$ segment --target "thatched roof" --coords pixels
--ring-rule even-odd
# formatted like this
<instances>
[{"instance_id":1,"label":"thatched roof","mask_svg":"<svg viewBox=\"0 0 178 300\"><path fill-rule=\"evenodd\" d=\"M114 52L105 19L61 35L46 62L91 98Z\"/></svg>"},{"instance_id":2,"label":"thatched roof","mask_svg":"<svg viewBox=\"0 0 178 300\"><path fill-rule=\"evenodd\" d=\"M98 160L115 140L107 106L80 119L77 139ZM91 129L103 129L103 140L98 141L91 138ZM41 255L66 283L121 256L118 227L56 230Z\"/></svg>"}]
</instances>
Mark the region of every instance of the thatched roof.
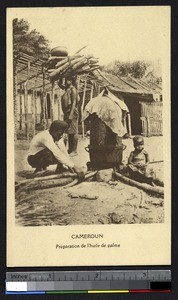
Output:
<instances>
[{"instance_id":1,"label":"thatched roof","mask_svg":"<svg viewBox=\"0 0 178 300\"><path fill-rule=\"evenodd\" d=\"M78 76L78 87L81 94L86 88L86 91L90 91L93 85L108 87L112 91L120 92L125 93L146 95L155 94L162 94L162 87L154 83L148 83L142 79L135 79L129 76L125 77L116 76L111 74L102 72L100 70L96 70L88 74ZM18 88L25 83L28 78L28 90L32 89L41 90L44 86L46 91L52 91L52 86L48 74L43 67L45 65L46 61L23 53L19 53L14 59L14 64L16 71L17 82ZM57 81L56 83L56 89L58 89Z\"/></svg>"}]
</instances>

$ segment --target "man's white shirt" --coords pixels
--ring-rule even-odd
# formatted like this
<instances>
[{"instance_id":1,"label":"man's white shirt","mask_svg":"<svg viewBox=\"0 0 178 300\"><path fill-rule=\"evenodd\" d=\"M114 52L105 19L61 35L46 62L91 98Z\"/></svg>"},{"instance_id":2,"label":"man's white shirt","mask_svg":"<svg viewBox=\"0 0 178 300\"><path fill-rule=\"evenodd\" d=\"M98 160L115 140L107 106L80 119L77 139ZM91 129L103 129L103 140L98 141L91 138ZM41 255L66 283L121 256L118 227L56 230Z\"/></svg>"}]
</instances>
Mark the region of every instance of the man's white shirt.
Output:
<instances>
[{"instance_id":1,"label":"man's white shirt","mask_svg":"<svg viewBox=\"0 0 178 300\"><path fill-rule=\"evenodd\" d=\"M53 154L58 161L63 164L69 167L69 168L73 168L74 166L74 164L70 158L67 151L66 147L64 143L63 136L58 142L54 142L53 138L49 132L49 130L44 130L36 135L32 140L30 146L28 153L28 155L34 155L38 152L46 148L48 148Z\"/></svg>"}]
</instances>

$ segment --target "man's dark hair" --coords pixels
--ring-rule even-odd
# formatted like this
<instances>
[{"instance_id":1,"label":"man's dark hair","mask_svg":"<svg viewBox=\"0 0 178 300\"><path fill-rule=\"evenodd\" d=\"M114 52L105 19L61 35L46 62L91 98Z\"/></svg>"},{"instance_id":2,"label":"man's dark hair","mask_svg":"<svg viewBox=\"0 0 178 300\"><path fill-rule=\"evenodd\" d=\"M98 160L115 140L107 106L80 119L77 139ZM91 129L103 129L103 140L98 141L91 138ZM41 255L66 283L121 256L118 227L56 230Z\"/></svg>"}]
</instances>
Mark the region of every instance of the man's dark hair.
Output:
<instances>
[{"instance_id":1,"label":"man's dark hair","mask_svg":"<svg viewBox=\"0 0 178 300\"><path fill-rule=\"evenodd\" d=\"M56 120L52 122L49 130L50 132L51 133L56 132L62 129L64 131L67 129L68 125L65 121Z\"/></svg>"}]
</instances>

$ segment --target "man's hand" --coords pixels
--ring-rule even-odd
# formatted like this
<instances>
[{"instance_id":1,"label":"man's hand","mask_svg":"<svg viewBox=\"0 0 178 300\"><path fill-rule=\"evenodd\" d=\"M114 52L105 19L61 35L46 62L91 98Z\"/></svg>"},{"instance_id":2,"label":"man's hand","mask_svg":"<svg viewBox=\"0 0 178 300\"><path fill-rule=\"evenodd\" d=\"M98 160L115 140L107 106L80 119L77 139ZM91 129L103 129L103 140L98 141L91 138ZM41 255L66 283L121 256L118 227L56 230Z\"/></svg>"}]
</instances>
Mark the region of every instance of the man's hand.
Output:
<instances>
[{"instance_id":1,"label":"man's hand","mask_svg":"<svg viewBox=\"0 0 178 300\"><path fill-rule=\"evenodd\" d=\"M73 169L75 173L77 173L79 180L83 181L82 180L84 179L85 175L82 169L82 168L76 166L75 165Z\"/></svg>"},{"instance_id":2,"label":"man's hand","mask_svg":"<svg viewBox=\"0 0 178 300\"><path fill-rule=\"evenodd\" d=\"M73 118L71 117L73 116L69 116L68 121L69 125L71 123Z\"/></svg>"}]
</instances>

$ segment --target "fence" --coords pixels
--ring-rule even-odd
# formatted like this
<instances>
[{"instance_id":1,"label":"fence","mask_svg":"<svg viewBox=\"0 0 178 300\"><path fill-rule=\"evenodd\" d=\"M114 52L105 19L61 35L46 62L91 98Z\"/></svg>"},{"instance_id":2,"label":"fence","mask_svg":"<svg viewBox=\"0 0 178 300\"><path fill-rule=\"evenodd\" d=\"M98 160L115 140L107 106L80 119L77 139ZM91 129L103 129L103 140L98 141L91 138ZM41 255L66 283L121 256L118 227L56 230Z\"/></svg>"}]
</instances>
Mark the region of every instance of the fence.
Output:
<instances>
[{"instance_id":1,"label":"fence","mask_svg":"<svg viewBox=\"0 0 178 300\"><path fill-rule=\"evenodd\" d=\"M163 104L162 102L158 102L146 103L141 102L141 114L142 128L142 132L143 136L148 136L146 137L153 136L158 136L163 135L163 120L162 116Z\"/></svg>"}]
</instances>

